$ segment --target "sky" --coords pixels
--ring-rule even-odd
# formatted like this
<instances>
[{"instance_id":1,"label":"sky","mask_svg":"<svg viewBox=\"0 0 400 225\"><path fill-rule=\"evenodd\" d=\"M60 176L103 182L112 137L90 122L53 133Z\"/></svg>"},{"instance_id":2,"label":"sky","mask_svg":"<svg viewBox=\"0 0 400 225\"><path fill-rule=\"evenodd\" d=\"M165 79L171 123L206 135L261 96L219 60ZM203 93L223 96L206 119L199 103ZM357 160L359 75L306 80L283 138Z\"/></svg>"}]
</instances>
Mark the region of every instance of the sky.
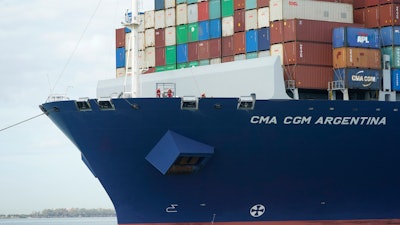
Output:
<instances>
[{"instance_id":1,"label":"sky","mask_svg":"<svg viewBox=\"0 0 400 225\"><path fill-rule=\"evenodd\" d=\"M0 214L29 213L51 208L113 208L111 201L98 180L94 177L81 160L80 152L50 120L43 115L9 129L5 128L27 119L42 114L38 106L45 102L50 93L65 93L72 99L83 97L96 97L97 80L115 78L115 29L120 27L125 11L130 8L131 0L87 0L83 1L47 0L0 0L0 82L0 133ZM153 0L143 0L142 10L153 10Z\"/></svg>"}]
</instances>

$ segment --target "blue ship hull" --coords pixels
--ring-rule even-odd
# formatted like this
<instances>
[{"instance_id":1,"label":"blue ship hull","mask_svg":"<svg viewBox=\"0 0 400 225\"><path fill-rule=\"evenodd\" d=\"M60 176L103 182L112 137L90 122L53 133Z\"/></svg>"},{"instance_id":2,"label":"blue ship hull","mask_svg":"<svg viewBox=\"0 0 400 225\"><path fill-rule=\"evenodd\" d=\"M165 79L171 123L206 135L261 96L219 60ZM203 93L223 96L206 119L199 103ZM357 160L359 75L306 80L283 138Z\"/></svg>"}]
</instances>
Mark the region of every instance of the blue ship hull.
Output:
<instances>
[{"instance_id":1,"label":"blue ship hull","mask_svg":"<svg viewBox=\"0 0 400 225\"><path fill-rule=\"evenodd\" d=\"M335 224L351 224L347 221L358 220L371 224L400 223L400 152L398 148L398 130L400 123L400 102L296 100L257 100L253 109L237 109L238 98L204 98L199 100L197 109L181 109L181 98L130 98L132 99L112 99L113 109L101 109L95 100L89 100L90 110L79 110L75 101L65 101L46 103L41 106L50 118L81 151L83 160L105 188L115 207L119 224L174 224L178 223L203 224L217 223L252 224L282 224L277 221L293 221L287 224L310 224L306 221L342 221Z\"/></svg>"}]
</instances>

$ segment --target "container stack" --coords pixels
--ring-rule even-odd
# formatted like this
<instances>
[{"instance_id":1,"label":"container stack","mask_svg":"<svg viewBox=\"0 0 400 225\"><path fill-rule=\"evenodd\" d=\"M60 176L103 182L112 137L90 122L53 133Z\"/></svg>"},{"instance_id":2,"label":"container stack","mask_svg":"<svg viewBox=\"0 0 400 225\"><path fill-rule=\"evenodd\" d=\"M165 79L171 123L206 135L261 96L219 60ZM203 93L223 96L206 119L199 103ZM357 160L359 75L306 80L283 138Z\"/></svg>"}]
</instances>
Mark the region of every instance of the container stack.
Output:
<instances>
[{"instance_id":1,"label":"container stack","mask_svg":"<svg viewBox=\"0 0 400 225\"><path fill-rule=\"evenodd\" d=\"M381 90L381 79L382 75L381 70L381 64L380 41L379 30L375 28L340 27L333 30L333 56L334 78L335 81L344 81L345 87L350 89L359 90Z\"/></svg>"},{"instance_id":2,"label":"container stack","mask_svg":"<svg viewBox=\"0 0 400 225\"><path fill-rule=\"evenodd\" d=\"M126 72L126 46L126 38L127 34L129 31L129 29L125 28L121 28L116 30L116 77L118 77L125 76Z\"/></svg>"},{"instance_id":3,"label":"container stack","mask_svg":"<svg viewBox=\"0 0 400 225\"><path fill-rule=\"evenodd\" d=\"M302 89L315 89L326 90L329 82L333 81L333 72L332 68L333 64L332 54L332 32L333 28L344 26L357 26L352 24L353 20L352 5L344 3L321 1L295 0L270 0L270 7L271 33L271 55L279 55L284 69L285 80L290 81L294 81L294 87Z\"/></svg>"},{"instance_id":4,"label":"container stack","mask_svg":"<svg viewBox=\"0 0 400 225\"><path fill-rule=\"evenodd\" d=\"M395 91L400 91L400 58L400 26L400 0L354 0L354 18L355 22L366 24L365 27L378 29L380 34L380 41L381 53L390 56L391 76L392 80L391 85L391 89Z\"/></svg>"}]
</instances>

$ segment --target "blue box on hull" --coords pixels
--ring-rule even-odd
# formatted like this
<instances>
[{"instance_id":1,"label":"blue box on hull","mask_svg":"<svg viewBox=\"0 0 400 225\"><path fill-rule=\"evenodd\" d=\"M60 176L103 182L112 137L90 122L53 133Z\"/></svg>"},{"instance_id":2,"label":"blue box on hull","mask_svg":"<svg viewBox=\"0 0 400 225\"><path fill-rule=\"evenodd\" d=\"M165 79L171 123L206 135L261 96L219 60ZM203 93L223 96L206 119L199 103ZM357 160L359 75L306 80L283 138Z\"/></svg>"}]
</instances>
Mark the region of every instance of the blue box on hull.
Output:
<instances>
[{"instance_id":1,"label":"blue box on hull","mask_svg":"<svg viewBox=\"0 0 400 225\"><path fill-rule=\"evenodd\" d=\"M269 27L267 28L262 28L258 30L258 51L262 51L269 50L270 48L270 29Z\"/></svg>"},{"instance_id":2,"label":"blue box on hull","mask_svg":"<svg viewBox=\"0 0 400 225\"><path fill-rule=\"evenodd\" d=\"M207 19L206 21L202 21L198 22L198 40L201 41L210 39L209 25L210 25L209 21Z\"/></svg>"},{"instance_id":3,"label":"blue box on hull","mask_svg":"<svg viewBox=\"0 0 400 225\"><path fill-rule=\"evenodd\" d=\"M178 45L177 46L177 63L183 63L188 62L188 45L186 44L180 44Z\"/></svg>"},{"instance_id":4,"label":"blue box on hull","mask_svg":"<svg viewBox=\"0 0 400 225\"><path fill-rule=\"evenodd\" d=\"M126 63L125 65L125 48L123 47L119 48L116 48L116 68L120 68L125 67Z\"/></svg>"},{"instance_id":5,"label":"blue box on hull","mask_svg":"<svg viewBox=\"0 0 400 225\"><path fill-rule=\"evenodd\" d=\"M380 49L380 42L379 33L378 29L368 28L345 27L333 28L333 48L348 47L372 48L376 49Z\"/></svg>"},{"instance_id":6,"label":"blue box on hull","mask_svg":"<svg viewBox=\"0 0 400 225\"><path fill-rule=\"evenodd\" d=\"M256 52L258 49L258 34L257 30L248 30L250 31L246 31L246 53L252 52Z\"/></svg>"},{"instance_id":7,"label":"blue box on hull","mask_svg":"<svg viewBox=\"0 0 400 225\"><path fill-rule=\"evenodd\" d=\"M391 84L392 90L396 91L400 91L400 69L392 69L391 72L391 82L392 80Z\"/></svg>"},{"instance_id":8,"label":"blue box on hull","mask_svg":"<svg viewBox=\"0 0 400 225\"><path fill-rule=\"evenodd\" d=\"M390 46L394 45L396 46L400 46L400 26L391 26L387 27L383 27L380 29L381 41L381 46Z\"/></svg>"},{"instance_id":9,"label":"blue box on hull","mask_svg":"<svg viewBox=\"0 0 400 225\"><path fill-rule=\"evenodd\" d=\"M222 33L221 19L212 19L214 20L210 20L209 23L210 39L219 38L221 37Z\"/></svg>"},{"instance_id":10,"label":"blue box on hull","mask_svg":"<svg viewBox=\"0 0 400 225\"><path fill-rule=\"evenodd\" d=\"M381 86L381 71L379 70L371 69L349 68L343 68L339 69L335 69L334 72L334 79L335 81L344 80L345 86L347 88L351 89L374 90L379 90Z\"/></svg>"}]
</instances>

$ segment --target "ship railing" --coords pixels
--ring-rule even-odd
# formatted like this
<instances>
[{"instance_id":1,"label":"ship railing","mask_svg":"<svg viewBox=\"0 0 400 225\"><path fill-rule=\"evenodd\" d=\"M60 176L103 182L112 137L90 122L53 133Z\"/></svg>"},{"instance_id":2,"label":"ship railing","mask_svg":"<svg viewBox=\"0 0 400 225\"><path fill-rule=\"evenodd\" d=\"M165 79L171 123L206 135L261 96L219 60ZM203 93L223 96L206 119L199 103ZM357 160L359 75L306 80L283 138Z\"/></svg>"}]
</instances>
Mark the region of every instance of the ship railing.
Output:
<instances>
[{"instance_id":1,"label":"ship railing","mask_svg":"<svg viewBox=\"0 0 400 225\"><path fill-rule=\"evenodd\" d=\"M49 95L46 101L47 102L53 102L62 101L66 101L70 100L69 97L68 97L64 94L52 94L50 95Z\"/></svg>"},{"instance_id":2,"label":"ship railing","mask_svg":"<svg viewBox=\"0 0 400 225\"><path fill-rule=\"evenodd\" d=\"M333 81L328 83L328 90L341 90L345 89L345 85L344 80L336 80L338 81Z\"/></svg>"},{"instance_id":3,"label":"ship railing","mask_svg":"<svg viewBox=\"0 0 400 225\"><path fill-rule=\"evenodd\" d=\"M286 79L285 84L286 89L291 89L291 90L295 89L295 80L287 80Z\"/></svg>"}]
</instances>

